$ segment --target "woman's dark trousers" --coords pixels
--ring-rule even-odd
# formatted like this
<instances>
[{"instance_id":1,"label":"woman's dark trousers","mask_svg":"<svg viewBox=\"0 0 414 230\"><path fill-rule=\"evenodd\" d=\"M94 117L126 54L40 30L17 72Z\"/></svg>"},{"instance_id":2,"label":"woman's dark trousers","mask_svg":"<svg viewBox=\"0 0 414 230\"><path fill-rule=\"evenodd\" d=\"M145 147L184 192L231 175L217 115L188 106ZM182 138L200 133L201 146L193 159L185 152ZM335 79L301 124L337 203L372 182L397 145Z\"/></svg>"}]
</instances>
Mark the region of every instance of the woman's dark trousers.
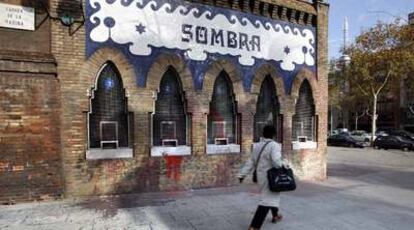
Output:
<instances>
[{"instance_id":1,"label":"woman's dark trousers","mask_svg":"<svg viewBox=\"0 0 414 230\"><path fill-rule=\"evenodd\" d=\"M278 208L276 207L264 206L260 205L258 206L252 221L250 227L257 229L260 229L264 221L269 210L271 210L273 218L274 217L278 215Z\"/></svg>"}]
</instances>

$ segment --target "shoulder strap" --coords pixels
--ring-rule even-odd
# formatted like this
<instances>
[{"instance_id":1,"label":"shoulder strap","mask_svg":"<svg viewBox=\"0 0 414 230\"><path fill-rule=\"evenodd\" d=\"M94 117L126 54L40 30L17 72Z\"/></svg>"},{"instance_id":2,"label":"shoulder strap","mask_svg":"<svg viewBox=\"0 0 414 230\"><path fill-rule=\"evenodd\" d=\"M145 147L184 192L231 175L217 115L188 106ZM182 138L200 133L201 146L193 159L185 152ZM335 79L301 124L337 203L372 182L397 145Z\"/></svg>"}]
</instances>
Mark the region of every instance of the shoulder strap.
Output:
<instances>
[{"instance_id":1,"label":"shoulder strap","mask_svg":"<svg viewBox=\"0 0 414 230\"><path fill-rule=\"evenodd\" d=\"M281 151L281 153L282 167L284 167L283 159L284 160L285 159L282 153ZM273 161L272 156L271 154L270 157L271 161Z\"/></svg>"},{"instance_id":2,"label":"shoulder strap","mask_svg":"<svg viewBox=\"0 0 414 230\"><path fill-rule=\"evenodd\" d=\"M258 158L255 163L255 165L254 169L257 170L258 163L262 154L263 151L267 145L271 142L273 141L269 141L267 142L266 142L259 153Z\"/></svg>"}]
</instances>

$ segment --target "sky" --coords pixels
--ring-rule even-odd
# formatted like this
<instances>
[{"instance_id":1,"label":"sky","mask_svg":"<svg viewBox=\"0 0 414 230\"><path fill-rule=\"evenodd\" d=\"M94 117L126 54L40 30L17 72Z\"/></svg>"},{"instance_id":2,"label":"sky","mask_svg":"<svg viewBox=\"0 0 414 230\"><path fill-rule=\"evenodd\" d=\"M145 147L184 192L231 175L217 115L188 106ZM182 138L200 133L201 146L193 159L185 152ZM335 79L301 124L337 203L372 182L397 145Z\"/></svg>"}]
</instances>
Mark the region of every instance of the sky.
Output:
<instances>
[{"instance_id":1,"label":"sky","mask_svg":"<svg viewBox=\"0 0 414 230\"><path fill-rule=\"evenodd\" d=\"M330 5L329 30L329 58L337 58L341 56L339 52L341 47L343 44L343 26L344 18L348 16L349 30L349 42L352 42L355 37L365 28L369 28L379 20L386 22L392 22L396 17L401 17L407 21L409 12L414 12L414 0L327 0Z\"/></svg>"}]
</instances>

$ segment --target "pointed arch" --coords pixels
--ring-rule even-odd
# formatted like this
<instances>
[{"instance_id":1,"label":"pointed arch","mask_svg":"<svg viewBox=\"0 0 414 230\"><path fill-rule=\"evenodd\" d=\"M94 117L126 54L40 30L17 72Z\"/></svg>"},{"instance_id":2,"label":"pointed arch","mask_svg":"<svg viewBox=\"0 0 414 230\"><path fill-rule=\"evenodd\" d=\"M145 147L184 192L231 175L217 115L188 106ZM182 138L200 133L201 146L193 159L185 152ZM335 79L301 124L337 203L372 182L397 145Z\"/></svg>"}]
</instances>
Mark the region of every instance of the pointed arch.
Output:
<instances>
[{"instance_id":1,"label":"pointed arch","mask_svg":"<svg viewBox=\"0 0 414 230\"><path fill-rule=\"evenodd\" d=\"M237 133L238 124L237 123L237 104L234 96L234 92L231 80L227 72L222 70L215 79L213 87L213 91L210 102L209 107L209 113L207 117L208 122L207 139L207 144L230 144L238 142Z\"/></svg>"},{"instance_id":2,"label":"pointed arch","mask_svg":"<svg viewBox=\"0 0 414 230\"><path fill-rule=\"evenodd\" d=\"M296 99L295 109L295 113L292 119L292 139L295 140L304 139L307 141L316 141L316 129L317 121L316 123L315 103L312 91L311 85L307 79L304 79L299 89L298 96Z\"/></svg>"},{"instance_id":3,"label":"pointed arch","mask_svg":"<svg viewBox=\"0 0 414 230\"><path fill-rule=\"evenodd\" d=\"M81 68L77 77L77 82L84 82L87 84L82 84L85 88L82 89L82 92L90 92L90 90L96 86L97 78L105 64L109 62L113 64L116 68L122 80L125 90L128 95L136 95L137 88L136 87L136 77L135 73L134 68L129 62L125 56L119 51L115 49L111 48L103 48L96 51L85 63ZM90 106L89 100L85 100L80 106L82 111L88 111ZM129 108L129 110L133 110L133 108Z\"/></svg>"},{"instance_id":4,"label":"pointed arch","mask_svg":"<svg viewBox=\"0 0 414 230\"><path fill-rule=\"evenodd\" d=\"M262 135L263 126L267 125L271 125L275 127L277 131L277 139L281 135L280 130L280 116L279 118L280 110L280 106L278 98L277 93L276 87L270 75L267 75L262 82L259 95L257 100L256 107L256 112L254 116L254 141L257 143Z\"/></svg>"},{"instance_id":5,"label":"pointed arch","mask_svg":"<svg viewBox=\"0 0 414 230\"><path fill-rule=\"evenodd\" d=\"M154 91L159 91L160 82L163 75L170 67L173 67L176 72L181 84L183 91L189 91L194 89L194 86L191 71L190 71L181 57L175 54L164 53L159 55L150 68L147 76L147 80L146 85L149 90Z\"/></svg>"},{"instance_id":6,"label":"pointed arch","mask_svg":"<svg viewBox=\"0 0 414 230\"><path fill-rule=\"evenodd\" d=\"M251 89L251 93L257 95L260 93L262 83L267 76L270 76L272 80L273 80L276 87L277 96L280 98L286 95L285 90L285 88L283 80L280 74L279 74L274 66L268 63L266 63L256 70L252 84Z\"/></svg>"},{"instance_id":7,"label":"pointed arch","mask_svg":"<svg viewBox=\"0 0 414 230\"><path fill-rule=\"evenodd\" d=\"M129 134L128 117L127 100L121 76L117 68L111 61L107 61L101 68L96 77L96 81L95 86L92 90L90 102L90 110L88 115L89 137L89 148L108 148L129 147Z\"/></svg>"},{"instance_id":8,"label":"pointed arch","mask_svg":"<svg viewBox=\"0 0 414 230\"><path fill-rule=\"evenodd\" d=\"M176 146L181 145L187 145L187 124L186 103L179 75L173 66L169 66L165 72L161 77L157 98L155 102L155 112L153 115L153 146L164 146L167 142L175 144Z\"/></svg>"},{"instance_id":9,"label":"pointed arch","mask_svg":"<svg viewBox=\"0 0 414 230\"><path fill-rule=\"evenodd\" d=\"M318 98L318 90L317 92L318 87L318 83L316 79L316 75L311 71L309 69L303 68L297 75L294 80L291 90L291 94L292 98L297 99L299 95L299 91L303 81L306 79L308 82L311 88L313 97L316 98Z\"/></svg>"},{"instance_id":10,"label":"pointed arch","mask_svg":"<svg viewBox=\"0 0 414 230\"><path fill-rule=\"evenodd\" d=\"M212 63L206 72L204 78L202 90L204 92L208 95L208 98L211 98L213 93L214 88L214 84L217 77L223 71L225 71L230 81L233 88L233 93L235 94L236 98L244 93L243 85L241 75L234 64L230 61L226 60L219 60Z\"/></svg>"}]
</instances>

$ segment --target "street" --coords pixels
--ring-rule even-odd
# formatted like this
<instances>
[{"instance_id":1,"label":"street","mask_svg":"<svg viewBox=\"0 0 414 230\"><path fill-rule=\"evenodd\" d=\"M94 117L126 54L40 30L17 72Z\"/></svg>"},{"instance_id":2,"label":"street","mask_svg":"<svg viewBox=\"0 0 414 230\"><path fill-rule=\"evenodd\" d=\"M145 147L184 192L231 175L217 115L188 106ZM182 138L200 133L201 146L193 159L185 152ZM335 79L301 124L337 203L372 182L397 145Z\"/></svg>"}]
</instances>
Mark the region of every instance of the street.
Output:
<instances>
[{"instance_id":1,"label":"street","mask_svg":"<svg viewBox=\"0 0 414 230\"><path fill-rule=\"evenodd\" d=\"M362 149L340 148L329 147L328 152L328 180L321 182L300 182L295 192L282 194L281 212L284 216L283 222L275 224L270 223L270 215L262 229L304 230L302 229L351 230L359 229L366 230L412 230L414 222L414 152L375 150L370 148ZM254 186L247 183L236 187L223 188L171 193L136 194L111 197L79 199L69 199L62 201L20 204L8 206L0 206L0 229L146 229L174 229L211 230L247 229L256 207L257 198Z\"/></svg>"}]
</instances>

